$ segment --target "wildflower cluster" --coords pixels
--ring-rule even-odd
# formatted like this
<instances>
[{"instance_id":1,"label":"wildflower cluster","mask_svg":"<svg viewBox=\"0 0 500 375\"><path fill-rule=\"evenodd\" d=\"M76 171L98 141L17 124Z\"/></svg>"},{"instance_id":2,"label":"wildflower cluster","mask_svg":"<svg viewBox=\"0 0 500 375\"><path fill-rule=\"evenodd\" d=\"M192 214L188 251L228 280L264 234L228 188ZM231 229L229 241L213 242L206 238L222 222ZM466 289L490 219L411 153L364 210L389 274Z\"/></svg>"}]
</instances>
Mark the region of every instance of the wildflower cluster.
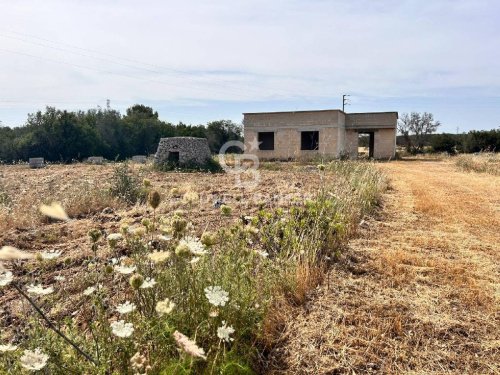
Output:
<instances>
[{"instance_id":1,"label":"wildflower cluster","mask_svg":"<svg viewBox=\"0 0 500 375\"><path fill-rule=\"evenodd\" d=\"M45 371L49 373L83 373L87 374L126 373L148 374L169 373L222 373L232 366L250 372L262 331L268 324L262 324L277 292L286 291L284 298L297 298L293 290L299 265L314 265L341 247L353 222L376 201L378 190L355 185L357 200L343 206L339 205L339 192L334 196L322 194L310 201L284 208L236 215L237 209L225 204L214 208L212 213L227 223L206 231L206 225L196 227L192 221L192 210L199 201L199 194L192 189L186 192L174 187L170 192L170 199L175 199L183 210L166 212L162 196L149 180L144 180L145 197L134 209L138 214L107 226L98 227L88 233L87 245L91 250L82 262L84 273L70 276L63 267L70 254L52 247L35 255L10 247L0 249L0 262L29 263L29 267L50 268L57 270L56 276L46 277L42 272L18 273L18 268L6 269L0 266L0 288L14 288L28 301L32 313L21 342L18 337L0 342L0 372ZM41 207L42 214L68 224L72 222L58 203ZM362 176L373 176L362 170L351 179L358 184ZM319 169L323 175L339 166L325 165ZM339 170L342 177L351 182L350 171ZM54 324L55 312L65 317ZM123 194L128 192L124 179ZM354 194L351 187L347 193Z\"/></svg>"}]
</instances>

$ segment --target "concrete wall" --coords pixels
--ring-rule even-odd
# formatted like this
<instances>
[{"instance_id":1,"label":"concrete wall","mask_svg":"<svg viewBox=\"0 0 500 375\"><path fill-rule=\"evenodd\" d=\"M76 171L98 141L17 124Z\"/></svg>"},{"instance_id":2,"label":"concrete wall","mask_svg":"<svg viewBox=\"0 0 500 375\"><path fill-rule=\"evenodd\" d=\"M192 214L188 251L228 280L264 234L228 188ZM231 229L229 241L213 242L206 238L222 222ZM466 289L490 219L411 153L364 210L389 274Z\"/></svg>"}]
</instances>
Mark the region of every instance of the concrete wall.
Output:
<instances>
[{"instance_id":1,"label":"concrete wall","mask_svg":"<svg viewBox=\"0 0 500 375\"><path fill-rule=\"evenodd\" d=\"M397 112L346 114L339 110L319 111L275 112L271 113L244 113L244 128L245 152L254 154L262 159L278 159L309 158L319 156L338 157L344 153L355 159L358 154L358 131L374 131L374 158L389 158L395 155L395 141L397 118ZM251 148L251 143L258 139L258 132L271 132L275 132L274 141L274 150L256 150ZM319 150L310 151L301 149L301 131L319 131Z\"/></svg>"},{"instance_id":2,"label":"concrete wall","mask_svg":"<svg viewBox=\"0 0 500 375\"><path fill-rule=\"evenodd\" d=\"M353 130L346 130L345 133L345 153L352 159L356 159L358 155L358 153L359 135L357 131Z\"/></svg>"},{"instance_id":3,"label":"concrete wall","mask_svg":"<svg viewBox=\"0 0 500 375\"><path fill-rule=\"evenodd\" d=\"M244 114L244 135L246 152L254 154L263 159L280 159L303 158L310 158L320 155L336 157L338 153L339 144L338 143L339 135L338 128L340 120L344 124L344 114L338 110L328 110L324 111L308 111L286 112L264 113L250 113ZM250 144L254 139L258 139L258 132L264 132L271 131L275 132L274 145L274 150L252 150ZM301 131L319 131L319 150L301 150Z\"/></svg>"},{"instance_id":4,"label":"concrete wall","mask_svg":"<svg viewBox=\"0 0 500 375\"><path fill-rule=\"evenodd\" d=\"M395 128L397 124L398 114L397 112L380 112L376 113L351 113L346 115L346 123L345 121L346 128Z\"/></svg>"},{"instance_id":5,"label":"concrete wall","mask_svg":"<svg viewBox=\"0 0 500 375\"><path fill-rule=\"evenodd\" d=\"M396 133L396 129L380 129L374 132L374 158L379 159L387 159L395 157L395 147Z\"/></svg>"}]
</instances>

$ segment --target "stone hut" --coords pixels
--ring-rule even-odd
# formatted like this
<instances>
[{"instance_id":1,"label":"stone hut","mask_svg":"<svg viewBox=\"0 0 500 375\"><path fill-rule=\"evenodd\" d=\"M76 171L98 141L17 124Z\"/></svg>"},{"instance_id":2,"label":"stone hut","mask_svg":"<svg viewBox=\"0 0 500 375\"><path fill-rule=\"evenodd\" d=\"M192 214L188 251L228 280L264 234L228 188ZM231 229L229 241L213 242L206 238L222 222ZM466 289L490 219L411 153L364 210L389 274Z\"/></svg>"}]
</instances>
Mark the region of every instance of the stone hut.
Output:
<instances>
[{"instance_id":1,"label":"stone hut","mask_svg":"<svg viewBox=\"0 0 500 375\"><path fill-rule=\"evenodd\" d=\"M211 155L207 139L206 138L186 137L170 137L168 138L161 138L158 147L154 160L155 164L173 163L181 166L187 164L204 165Z\"/></svg>"}]
</instances>

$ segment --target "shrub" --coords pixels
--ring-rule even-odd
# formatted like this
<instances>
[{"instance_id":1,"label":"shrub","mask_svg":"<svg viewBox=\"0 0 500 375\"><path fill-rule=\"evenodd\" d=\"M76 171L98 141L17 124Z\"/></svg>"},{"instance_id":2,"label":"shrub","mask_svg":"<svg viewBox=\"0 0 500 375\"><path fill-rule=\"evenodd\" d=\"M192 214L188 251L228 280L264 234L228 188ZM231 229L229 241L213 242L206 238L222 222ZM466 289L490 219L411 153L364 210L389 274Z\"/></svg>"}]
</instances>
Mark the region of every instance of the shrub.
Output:
<instances>
[{"instance_id":1,"label":"shrub","mask_svg":"<svg viewBox=\"0 0 500 375\"><path fill-rule=\"evenodd\" d=\"M123 163L116 166L111 180L111 185L110 192L112 196L120 199L129 204L134 204L138 202L144 202L148 193L141 182L141 179L132 172L127 163Z\"/></svg>"},{"instance_id":2,"label":"shrub","mask_svg":"<svg viewBox=\"0 0 500 375\"><path fill-rule=\"evenodd\" d=\"M487 173L495 175L500 175L500 154L496 153L481 153L474 155L460 155L455 159L455 163L459 169L470 172L474 172Z\"/></svg>"},{"instance_id":3,"label":"shrub","mask_svg":"<svg viewBox=\"0 0 500 375\"><path fill-rule=\"evenodd\" d=\"M219 173L224 172L219 162L212 158L207 158L204 164L200 164L193 162L182 163L167 161L154 167L157 170L166 172L170 171L191 172L202 172Z\"/></svg>"},{"instance_id":4,"label":"shrub","mask_svg":"<svg viewBox=\"0 0 500 375\"><path fill-rule=\"evenodd\" d=\"M11 201L10 197L1 183L0 184L0 206L9 206L11 202Z\"/></svg>"},{"instance_id":5,"label":"shrub","mask_svg":"<svg viewBox=\"0 0 500 375\"><path fill-rule=\"evenodd\" d=\"M445 152L451 154L455 154L456 150L457 142L456 136L448 134L435 134L431 139L431 144L433 152Z\"/></svg>"}]
</instances>

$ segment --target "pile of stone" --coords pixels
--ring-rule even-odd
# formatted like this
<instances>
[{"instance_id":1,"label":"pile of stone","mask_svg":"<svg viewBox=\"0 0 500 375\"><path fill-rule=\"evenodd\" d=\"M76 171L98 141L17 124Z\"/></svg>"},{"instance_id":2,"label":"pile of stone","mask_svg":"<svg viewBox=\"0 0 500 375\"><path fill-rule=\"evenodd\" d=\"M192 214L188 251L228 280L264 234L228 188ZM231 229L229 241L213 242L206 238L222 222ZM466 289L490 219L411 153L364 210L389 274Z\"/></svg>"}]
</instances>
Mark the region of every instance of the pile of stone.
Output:
<instances>
[{"instance_id":1,"label":"pile of stone","mask_svg":"<svg viewBox=\"0 0 500 375\"><path fill-rule=\"evenodd\" d=\"M132 157L132 161L135 163L144 164L146 164L147 160L147 157L144 155L136 155Z\"/></svg>"},{"instance_id":2,"label":"pile of stone","mask_svg":"<svg viewBox=\"0 0 500 375\"><path fill-rule=\"evenodd\" d=\"M44 158L40 157L36 157L38 158L29 158L29 167L33 169L40 168L44 167Z\"/></svg>"},{"instance_id":3,"label":"pile of stone","mask_svg":"<svg viewBox=\"0 0 500 375\"><path fill-rule=\"evenodd\" d=\"M103 164L104 160L105 159L101 156L92 156L87 159L87 161L88 163L93 164Z\"/></svg>"}]
</instances>

